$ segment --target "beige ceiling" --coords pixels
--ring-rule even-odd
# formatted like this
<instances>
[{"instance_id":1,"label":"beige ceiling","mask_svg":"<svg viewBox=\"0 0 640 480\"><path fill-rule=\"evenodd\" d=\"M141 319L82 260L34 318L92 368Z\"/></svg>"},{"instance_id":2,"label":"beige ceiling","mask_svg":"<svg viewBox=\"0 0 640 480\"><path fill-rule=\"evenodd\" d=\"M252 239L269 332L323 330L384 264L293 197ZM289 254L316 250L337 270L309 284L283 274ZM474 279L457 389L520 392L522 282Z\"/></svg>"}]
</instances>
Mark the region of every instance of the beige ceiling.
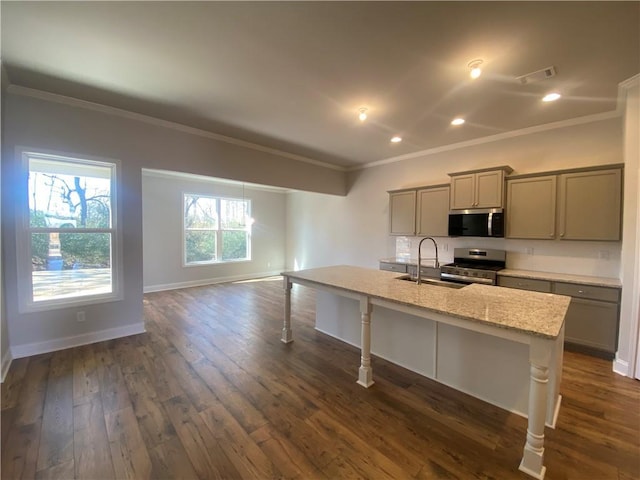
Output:
<instances>
[{"instance_id":1,"label":"beige ceiling","mask_svg":"<svg viewBox=\"0 0 640 480\"><path fill-rule=\"evenodd\" d=\"M1 2L2 58L10 83L95 102L215 132L326 162L347 167L543 124L616 110L617 84L640 72L640 2L67 2ZM514 78L552 65L557 69L556 77L523 86ZM484 73L477 81L470 80L466 64L476 58L484 59ZM564 95L557 103L541 103L541 94L554 90ZM370 119L361 124L357 119L357 108L367 105ZM449 122L456 116L467 118L464 127L452 127ZM397 133L405 139L400 145L388 142Z\"/></svg>"}]
</instances>

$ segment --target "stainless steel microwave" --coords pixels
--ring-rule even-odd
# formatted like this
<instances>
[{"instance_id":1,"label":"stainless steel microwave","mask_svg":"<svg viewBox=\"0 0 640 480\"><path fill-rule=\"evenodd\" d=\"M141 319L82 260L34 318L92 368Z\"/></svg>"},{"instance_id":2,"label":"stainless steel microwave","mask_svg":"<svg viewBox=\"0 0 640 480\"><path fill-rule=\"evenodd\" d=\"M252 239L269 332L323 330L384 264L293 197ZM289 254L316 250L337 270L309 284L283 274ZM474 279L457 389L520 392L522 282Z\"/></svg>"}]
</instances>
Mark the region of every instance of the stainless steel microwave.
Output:
<instances>
[{"instance_id":1,"label":"stainless steel microwave","mask_svg":"<svg viewBox=\"0 0 640 480\"><path fill-rule=\"evenodd\" d=\"M494 237L504 237L504 213L503 209L472 209L468 210L458 210L450 211L448 221L448 236Z\"/></svg>"}]
</instances>

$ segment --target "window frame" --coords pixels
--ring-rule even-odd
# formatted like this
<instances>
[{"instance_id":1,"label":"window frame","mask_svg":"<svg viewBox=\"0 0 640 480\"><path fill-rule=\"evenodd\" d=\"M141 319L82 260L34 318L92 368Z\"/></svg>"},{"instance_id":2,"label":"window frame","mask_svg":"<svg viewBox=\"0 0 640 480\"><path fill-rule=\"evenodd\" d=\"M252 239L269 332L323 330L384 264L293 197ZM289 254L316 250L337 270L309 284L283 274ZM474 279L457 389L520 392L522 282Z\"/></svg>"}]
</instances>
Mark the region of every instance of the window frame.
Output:
<instances>
[{"instance_id":1,"label":"window frame","mask_svg":"<svg viewBox=\"0 0 640 480\"><path fill-rule=\"evenodd\" d=\"M243 229L222 228L222 221L221 208L222 200L244 202L246 203L246 213L247 217L251 218L251 210L252 204L251 199L205 193L182 192L182 233L181 237L182 253L182 266L186 268L237 263L248 262L252 261L252 225L250 221ZM186 214L185 209L187 196L208 198L215 200L217 219L217 229L212 228L208 230L215 232L216 240L216 257L219 260L214 260L191 262L187 262L186 237L187 232L186 221ZM222 236L225 231L246 231L247 253L247 257L240 259L231 259L223 260L223 240Z\"/></svg>"},{"instance_id":2,"label":"window frame","mask_svg":"<svg viewBox=\"0 0 640 480\"><path fill-rule=\"evenodd\" d=\"M20 162L20 194L16 204L16 244L19 313L27 313L77 307L89 305L123 300L122 282L123 274L121 216L121 197L118 186L121 182L121 168L118 160L87 155L82 155L36 148L16 147L16 156ZM85 228L77 233L105 233L111 235L111 292L96 294L75 296L46 300L34 301L31 240L32 234L43 233L70 233L68 228L32 227L30 219L29 190L30 158L55 161L71 164L105 167L110 168L110 192L111 224L110 228Z\"/></svg>"}]
</instances>

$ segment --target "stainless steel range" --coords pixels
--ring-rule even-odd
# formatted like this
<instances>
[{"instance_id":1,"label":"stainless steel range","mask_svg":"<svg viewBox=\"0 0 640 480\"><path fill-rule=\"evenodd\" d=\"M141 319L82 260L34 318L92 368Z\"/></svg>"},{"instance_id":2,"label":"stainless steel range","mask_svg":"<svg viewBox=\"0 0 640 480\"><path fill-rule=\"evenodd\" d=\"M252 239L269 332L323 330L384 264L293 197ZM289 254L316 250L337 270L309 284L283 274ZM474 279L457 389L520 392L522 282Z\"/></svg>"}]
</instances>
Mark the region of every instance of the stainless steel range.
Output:
<instances>
[{"instance_id":1,"label":"stainless steel range","mask_svg":"<svg viewBox=\"0 0 640 480\"><path fill-rule=\"evenodd\" d=\"M506 251L502 250L470 248L454 248L454 263L447 264L442 266L440 278L443 280L469 284L472 283L480 283L488 285L495 285L497 282L497 272L505 268L506 262Z\"/></svg>"}]
</instances>

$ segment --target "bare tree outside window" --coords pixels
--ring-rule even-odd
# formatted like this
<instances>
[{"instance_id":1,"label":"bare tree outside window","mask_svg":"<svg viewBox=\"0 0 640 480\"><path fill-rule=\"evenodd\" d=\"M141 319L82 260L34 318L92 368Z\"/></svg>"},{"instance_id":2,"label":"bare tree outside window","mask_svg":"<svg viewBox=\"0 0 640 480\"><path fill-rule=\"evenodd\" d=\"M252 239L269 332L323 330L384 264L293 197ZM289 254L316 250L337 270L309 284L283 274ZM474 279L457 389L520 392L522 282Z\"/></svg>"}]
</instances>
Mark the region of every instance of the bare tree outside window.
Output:
<instances>
[{"instance_id":1,"label":"bare tree outside window","mask_svg":"<svg viewBox=\"0 0 640 480\"><path fill-rule=\"evenodd\" d=\"M112 272L113 228L112 184L114 165L105 163L42 157L35 154L29 158L29 220L31 240L32 288L34 302L90 295L98 295L113 292Z\"/></svg>"}]
</instances>

